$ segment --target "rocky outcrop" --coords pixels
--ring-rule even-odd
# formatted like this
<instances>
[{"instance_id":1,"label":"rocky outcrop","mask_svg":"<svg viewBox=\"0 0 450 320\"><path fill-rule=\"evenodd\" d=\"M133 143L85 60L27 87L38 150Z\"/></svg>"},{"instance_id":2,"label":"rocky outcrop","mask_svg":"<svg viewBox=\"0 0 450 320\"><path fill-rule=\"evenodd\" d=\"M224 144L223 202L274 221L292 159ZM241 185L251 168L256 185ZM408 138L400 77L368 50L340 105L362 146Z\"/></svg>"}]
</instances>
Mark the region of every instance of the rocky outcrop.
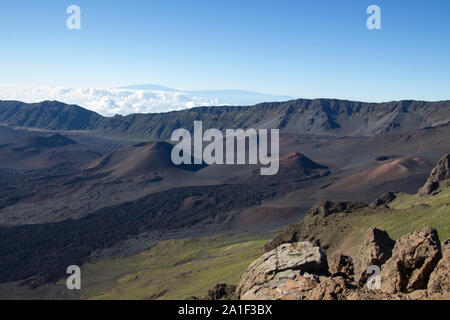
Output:
<instances>
[{"instance_id":1,"label":"rocky outcrop","mask_svg":"<svg viewBox=\"0 0 450 320\"><path fill-rule=\"evenodd\" d=\"M339 276L337 277L321 277L320 282L315 288L308 292L305 296L305 300L340 300L344 298L345 293L348 286L344 278Z\"/></svg>"},{"instance_id":2,"label":"rocky outcrop","mask_svg":"<svg viewBox=\"0 0 450 320\"><path fill-rule=\"evenodd\" d=\"M327 274L328 268L326 257L319 247L314 247L310 242L300 242L296 243L284 244L265 254L260 258L251 264L247 270L242 276L236 292L238 297L245 300L264 299L289 299L289 297L311 289L318 284L318 279L316 275Z\"/></svg>"},{"instance_id":3,"label":"rocky outcrop","mask_svg":"<svg viewBox=\"0 0 450 320\"><path fill-rule=\"evenodd\" d=\"M308 242L298 242L300 243L284 244L267 253L250 265L242 277L237 289L237 296L243 300L329 300L342 299L351 286L348 281L351 277L352 267L351 258L343 255L336 258L335 262L331 268L336 274L329 275L326 257L319 247L315 246Z\"/></svg>"},{"instance_id":4,"label":"rocky outcrop","mask_svg":"<svg viewBox=\"0 0 450 320\"><path fill-rule=\"evenodd\" d=\"M232 300L236 299L236 287L235 285L231 285L224 283L218 283L220 284L216 284L212 290L208 290L208 294L205 296L192 296L187 298L187 300Z\"/></svg>"},{"instance_id":5,"label":"rocky outcrop","mask_svg":"<svg viewBox=\"0 0 450 320\"><path fill-rule=\"evenodd\" d=\"M320 201L310 209L307 214L312 216L319 215L325 217L332 214L343 213L347 213L352 212L359 209L367 207L366 203L358 202L340 202L324 201Z\"/></svg>"},{"instance_id":6,"label":"rocky outcrop","mask_svg":"<svg viewBox=\"0 0 450 320\"><path fill-rule=\"evenodd\" d=\"M428 227L404 236L396 242L390 238L386 232L375 228L368 228L359 251L352 257L345 254L337 254L331 260L328 268L326 255L319 248L308 242L303 242L284 244L265 254L259 259L252 263L242 277L236 291L236 297L245 300L330 300L404 299L408 300L427 299L450 299L450 240L445 241L442 251L436 229ZM379 278L380 287L366 285L368 281L367 268L373 265L380 267L381 271Z\"/></svg>"},{"instance_id":7,"label":"rocky outcrop","mask_svg":"<svg viewBox=\"0 0 450 320\"><path fill-rule=\"evenodd\" d=\"M367 230L363 242L355 259L355 280L361 287L366 283L368 278L367 269L370 266L374 265L380 267L391 257L395 243L386 232L372 227Z\"/></svg>"},{"instance_id":8,"label":"rocky outcrop","mask_svg":"<svg viewBox=\"0 0 450 320\"><path fill-rule=\"evenodd\" d=\"M382 269L381 273L382 291L386 293L396 293L400 292L407 293L421 289L426 289L430 275L442 257L441 248L437 232L435 229L428 227L405 236L396 242L395 246L392 252L392 256L385 264Z\"/></svg>"},{"instance_id":9,"label":"rocky outcrop","mask_svg":"<svg viewBox=\"0 0 450 320\"><path fill-rule=\"evenodd\" d=\"M269 242L264 247L267 252L272 250L284 243L291 243L304 241L308 241L319 247L320 245L320 234L311 231L309 224L304 222L307 220L315 225L325 225L332 222L332 220L359 211L370 211L370 210L367 204L360 202L344 202L318 201L307 213L307 217L298 223L287 227L278 232L274 238ZM326 249L331 243L324 243L322 248Z\"/></svg>"},{"instance_id":10,"label":"rocky outcrop","mask_svg":"<svg viewBox=\"0 0 450 320\"><path fill-rule=\"evenodd\" d=\"M221 284L216 284L216 285L213 289L208 291L208 297L207 295L208 300L230 299L233 299L235 294L236 289L236 285L228 285L223 283Z\"/></svg>"},{"instance_id":11,"label":"rocky outcrop","mask_svg":"<svg viewBox=\"0 0 450 320\"><path fill-rule=\"evenodd\" d=\"M381 207L385 207L389 208L388 204L395 200L397 198L398 192L388 192L382 195L370 204L370 207L374 209L377 208Z\"/></svg>"},{"instance_id":12,"label":"rocky outcrop","mask_svg":"<svg viewBox=\"0 0 450 320\"><path fill-rule=\"evenodd\" d=\"M442 257L438 264L431 274L429 280L427 287L428 294L429 294L434 298L443 298L449 300L450 298L450 239L447 239L442 245Z\"/></svg>"},{"instance_id":13,"label":"rocky outcrop","mask_svg":"<svg viewBox=\"0 0 450 320\"><path fill-rule=\"evenodd\" d=\"M338 277L339 276L345 278L346 280L353 281L354 279L354 267L353 260L352 258L348 256L343 254L339 254L332 259L331 260L329 264L329 270L330 274L334 277Z\"/></svg>"},{"instance_id":14,"label":"rocky outcrop","mask_svg":"<svg viewBox=\"0 0 450 320\"><path fill-rule=\"evenodd\" d=\"M432 171L424 186L419 190L418 195L421 196L427 195L432 193L440 187L441 183L445 180L450 179L450 154L447 154L439 161L437 165Z\"/></svg>"}]
</instances>

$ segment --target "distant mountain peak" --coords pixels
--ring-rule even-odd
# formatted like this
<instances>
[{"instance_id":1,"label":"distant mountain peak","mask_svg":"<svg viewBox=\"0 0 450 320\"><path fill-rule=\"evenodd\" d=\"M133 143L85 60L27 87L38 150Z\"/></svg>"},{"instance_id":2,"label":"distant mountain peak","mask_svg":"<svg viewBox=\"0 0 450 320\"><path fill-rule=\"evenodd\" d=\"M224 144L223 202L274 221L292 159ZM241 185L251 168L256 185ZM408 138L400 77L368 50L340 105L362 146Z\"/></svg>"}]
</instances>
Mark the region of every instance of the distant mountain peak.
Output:
<instances>
[{"instance_id":1,"label":"distant mountain peak","mask_svg":"<svg viewBox=\"0 0 450 320\"><path fill-rule=\"evenodd\" d=\"M179 90L167 87L154 84L139 84L137 85L132 85L117 87L120 89L142 90L149 90L164 91L168 91L172 92L177 91L181 91Z\"/></svg>"}]
</instances>

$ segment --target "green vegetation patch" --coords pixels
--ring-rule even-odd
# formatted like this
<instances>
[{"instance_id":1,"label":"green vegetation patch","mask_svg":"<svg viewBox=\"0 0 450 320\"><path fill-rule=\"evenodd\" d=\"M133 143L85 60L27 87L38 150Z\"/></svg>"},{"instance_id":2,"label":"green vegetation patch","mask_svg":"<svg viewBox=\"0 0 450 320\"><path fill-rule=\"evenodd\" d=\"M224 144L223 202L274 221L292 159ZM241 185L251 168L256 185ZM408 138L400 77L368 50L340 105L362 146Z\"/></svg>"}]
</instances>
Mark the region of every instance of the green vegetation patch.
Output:
<instances>
[{"instance_id":1,"label":"green vegetation patch","mask_svg":"<svg viewBox=\"0 0 450 320\"><path fill-rule=\"evenodd\" d=\"M361 244L366 230L371 226L386 231L395 241L407 234L427 226L431 226L437 230L441 241L447 240L450 236L450 187L444 187L433 194L419 198L415 195L399 194L397 199L389 204L390 208L381 207L374 209L367 207L353 212L333 214L325 217L320 215L307 215L304 220L281 231L276 235L275 239L266 246L267 251L283 242L302 241L309 241L313 242L319 240L326 253L331 256L340 253L351 255L356 255Z\"/></svg>"},{"instance_id":2,"label":"green vegetation patch","mask_svg":"<svg viewBox=\"0 0 450 320\"><path fill-rule=\"evenodd\" d=\"M202 239L183 239L163 241L149 250L133 256L108 259L96 263L82 265L82 298L87 299L183 299L193 296L203 296L218 283L238 284L241 275L249 265L253 261L263 254L263 246L269 240L269 236L251 233L233 235L225 234Z\"/></svg>"}]
</instances>

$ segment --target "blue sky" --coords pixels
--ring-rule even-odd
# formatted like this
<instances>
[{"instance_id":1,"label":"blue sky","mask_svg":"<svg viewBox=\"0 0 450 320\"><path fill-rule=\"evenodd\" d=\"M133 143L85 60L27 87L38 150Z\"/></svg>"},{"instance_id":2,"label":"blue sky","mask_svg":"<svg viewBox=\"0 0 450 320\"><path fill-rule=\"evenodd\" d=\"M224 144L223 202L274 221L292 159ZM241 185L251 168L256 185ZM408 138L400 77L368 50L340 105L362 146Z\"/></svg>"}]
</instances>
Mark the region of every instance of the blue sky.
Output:
<instances>
[{"instance_id":1,"label":"blue sky","mask_svg":"<svg viewBox=\"0 0 450 320\"><path fill-rule=\"evenodd\" d=\"M86 87L109 87L133 84L153 83L183 89L243 89L305 98L328 97L368 101L382 101L404 99L441 100L450 98L450 0L425 1L399 0L382 1L344 0L340 1L262 0L216 0L94 1L76 0L32 1L17 0L0 2L0 83ZM66 7L76 3L81 9L82 30L67 30L66 25ZM366 7L376 3L381 9L382 30L368 30L366 26Z\"/></svg>"}]
</instances>

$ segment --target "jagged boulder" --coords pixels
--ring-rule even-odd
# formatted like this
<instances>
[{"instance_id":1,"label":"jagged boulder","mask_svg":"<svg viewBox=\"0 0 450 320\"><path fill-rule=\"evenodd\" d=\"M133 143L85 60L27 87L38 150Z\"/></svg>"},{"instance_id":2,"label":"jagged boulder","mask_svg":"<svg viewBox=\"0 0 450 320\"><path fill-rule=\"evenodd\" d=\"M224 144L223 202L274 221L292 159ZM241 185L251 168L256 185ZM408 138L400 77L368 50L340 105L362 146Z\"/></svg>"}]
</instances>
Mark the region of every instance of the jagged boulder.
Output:
<instances>
[{"instance_id":1,"label":"jagged boulder","mask_svg":"<svg viewBox=\"0 0 450 320\"><path fill-rule=\"evenodd\" d=\"M353 258L338 252L331 258L328 266L327 258L320 248L308 242L299 242L280 245L251 264L242 277L236 291L236 297L245 300L382 300L400 300L450 299L450 238L441 245L436 229L427 227L406 235L396 242L384 231L372 227L367 230L362 245ZM381 289L366 286L368 266L377 265L381 268L381 275L376 281L380 280Z\"/></svg>"},{"instance_id":2,"label":"jagged boulder","mask_svg":"<svg viewBox=\"0 0 450 320\"><path fill-rule=\"evenodd\" d=\"M236 287L235 285L229 285L225 284L221 283L223 284L216 284L214 288L213 289L208 291L208 300L218 300L224 298L230 299L234 298Z\"/></svg>"},{"instance_id":3,"label":"jagged boulder","mask_svg":"<svg viewBox=\"0 0 450 320\"><path fill-rule=\"evenodd\" d=\"M427 288L429 294L436 298L440 295L446 299L450 299L450 239L447 239L442 245L442 257L436 267L431 274L429 280Z\"/></svg>"},{"instance_id":4,"label":"jagged boulder","mask_svg":"<svg viewBox=\"0 0 450 320\"><path fill-rule=\"evenodd\" d=\"M395 242L394 240L390 238L387 232L380 230L374 227L371 227L366 231L363 242L355 259L355 280L360 286L364 286L369 276L367 273L367 268L372 265L380 267L391 257Z\"/></svg>"},{"instance_id":5,"label":"jagged boulder","mask_svg":"<svg viewBox=\"0 0 450 320\"><path fill-rule=\"evenodd\" d=\"M388 204L395 200L397 198L398 192L388 192L382 195L370 204L370 207L376 209L374 208L385 207L389 207Z\"/></svg>"},{"instance_id":6,"label":"jagged boulder","mask_svg":"<svg viewBox=\"0 0 450 320\"><path fill-rule=\"evenodd\" d=\"M336 300L345 299L345 290L347 286L345 279L339 276L337 277L320 277L320 283L313 289L307 293L304 299L307 300Z\"/></svg>"},{"instance_id":7,"label":"jagged boulder","mask_svg":"<svg viewBox=\"0 0 450 320\"><path fill-rule=\"evenodd\" d=\"M352 258L348 256L343 254L339 254L339 255L334 256L331 260L329 264L329 270L330 274L334 277L336 277L340 276L344 278L348 281L353 281L354 279L354 266Z\"/></svg>"},{"instance_id":8,"label":"jagged boulder","mask_svg":"<svg viewBox=\"0 0 450 320\"><path fill-rule=\"evenodd\" d=\"M273 250L265 254L257 260L252 263L242 276L236 291L239 298L244 300L285 299L289 299L293 297L301 297L303 292L309 291L318 284L318 279L317 275L328 274L328 266L326 257L320 248L314 246L308 242L298 242L294 243L282 244Z\"/></svg>"},{"instance_id":9,"label":"jagged boulder","mask_svg":"<svg viewBox=\"0 0 450 320\"><path fill-rule=\"evenodd\" d=\"M367 204L360 202L342 202L324 201L320 201L314 205L306 214L314 216L319 215L325 217L332 214L341 213L347 213L352 212L359 209L367 207Z\"/></svg>"},{"instance_id":10,"label":"jagged boulder","mask_svg":"<svg viewBox=\"0 0 450 320\"><path fill-rule=\"evenodd\" d=\"M424 186L419 190L418 195L422 196L430 194L434 191L440 187L440 183L445 180L450 179L450 154L446 154L443 158L442 157L435 168L434 167Z\"/></svg>"},{"instance_id":11,"label":"jagged boulder","mask_svg":"<svg viewBox=\"0 0 450 320\"><path fill-rule=\"evenodd\" d=\"M383 265L381 273L381 287L384 293L396 293L401 292L408 293L415 290L426 289L430 275L438 263L442 256L440 244L437 231L431 227L427 227L407 235L397 241L392 252L392 257Z\"/></svg>"}]
</instances>

